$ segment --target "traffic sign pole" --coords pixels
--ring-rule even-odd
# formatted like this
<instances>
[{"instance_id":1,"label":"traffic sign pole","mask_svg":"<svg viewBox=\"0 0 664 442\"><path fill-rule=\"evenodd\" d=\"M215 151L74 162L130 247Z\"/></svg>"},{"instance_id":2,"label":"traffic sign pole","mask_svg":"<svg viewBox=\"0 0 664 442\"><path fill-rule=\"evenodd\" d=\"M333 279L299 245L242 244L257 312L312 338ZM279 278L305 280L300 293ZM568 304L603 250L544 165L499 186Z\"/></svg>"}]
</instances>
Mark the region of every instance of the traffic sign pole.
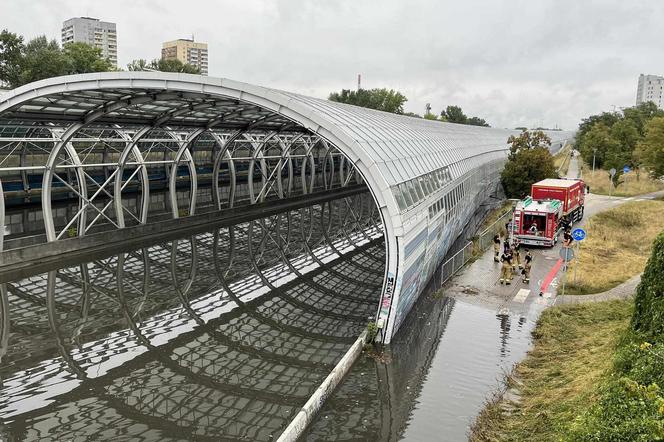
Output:
<instances>
[{"instance_id":1,"label":"traffic sign pole","mask_svg":"<svg viewBox=\"0 0 664 442\"><path fill-rule=\"evenodd\" d=\"M576 241L576 258L574 270L574 276L573 283L576 284L576 280L577 268L579 266L580 250L580 242L586 238L586 231L581 228L577 228L572 232L572 236Z\"/></svg>"},{"instance_id":2,"label":"traffic sign pole","mask_svg":"<svg viewBox=\"0 0 664 442\"><path fill-rule=\"evenodd\" d=\"M579 249L580 245L580 241L577 241L576 261L575 260L574 275L573 282L576 286L576 282L577 268L579 265L580 256Z\"/></svg>"}]
</instances>

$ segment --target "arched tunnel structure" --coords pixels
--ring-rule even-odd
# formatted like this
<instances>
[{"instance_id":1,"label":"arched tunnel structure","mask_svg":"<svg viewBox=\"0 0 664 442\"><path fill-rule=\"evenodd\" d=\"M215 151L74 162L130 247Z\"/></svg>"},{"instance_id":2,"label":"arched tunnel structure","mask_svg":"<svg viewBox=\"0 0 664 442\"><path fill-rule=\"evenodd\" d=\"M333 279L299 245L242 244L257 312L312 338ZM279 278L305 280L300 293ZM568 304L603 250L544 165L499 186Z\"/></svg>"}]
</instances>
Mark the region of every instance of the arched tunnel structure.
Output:
<instances>
[{"instance_id":1,"label":"arched tunnel structure","mask_svg":"<svg viewBox=\"0 0 664 442\"><path fill-rule=\"evenodd\" d=\"M382 250L371 254L383 258L382 281L375 283L377 296L375 317L380 327L380 340L388 343L456 238L477 209L495 192L508 151L507 138L517 131L442 123L370 110L230 80L180 74L133 72L118 72L58 77L27 85L0 95L0 224L11 227L0 238L0 250L10 247L13 208L29 203L38 208L30 220L40 241L53 242L92 235L111 235L130 227L245 207L250 208L311 195L340 193L343 207L330 205L319 214L320 219L342 217L335 224L347 226L345 239L381 240ZM282 237L258 244L262 251L290 256L282 261L292 263L298 253L283 249L292 230L288 227ZM559 148L573 134L552 130L553 149ZM65 201L77 202L63 207Z\"/></svg>"}]
</instances>

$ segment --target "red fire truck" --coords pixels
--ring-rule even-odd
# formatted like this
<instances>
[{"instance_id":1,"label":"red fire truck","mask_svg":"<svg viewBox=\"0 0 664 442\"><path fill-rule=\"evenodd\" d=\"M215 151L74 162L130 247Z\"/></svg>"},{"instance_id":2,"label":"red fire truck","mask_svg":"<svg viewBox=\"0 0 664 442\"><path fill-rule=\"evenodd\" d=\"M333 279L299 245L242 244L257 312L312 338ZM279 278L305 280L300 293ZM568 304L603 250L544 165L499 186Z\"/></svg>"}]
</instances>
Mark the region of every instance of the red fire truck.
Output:
<instances>
[{"instance_id":1,"label":"red fire truck","mask_svg":"<svg viewBox=\"0 0 664 442\"><path fill-rule=\"evenodd\" d=\"M551 247L556 243L563 226L564 218L571 224L582 219L584 210L585 184L582 180L574 179L546 179L532 185L531 196L517 203L513 216L513 221L509 226L511 237L519 240L521 244L532 245L539 245Z\"/></svg>"}]
</instances>

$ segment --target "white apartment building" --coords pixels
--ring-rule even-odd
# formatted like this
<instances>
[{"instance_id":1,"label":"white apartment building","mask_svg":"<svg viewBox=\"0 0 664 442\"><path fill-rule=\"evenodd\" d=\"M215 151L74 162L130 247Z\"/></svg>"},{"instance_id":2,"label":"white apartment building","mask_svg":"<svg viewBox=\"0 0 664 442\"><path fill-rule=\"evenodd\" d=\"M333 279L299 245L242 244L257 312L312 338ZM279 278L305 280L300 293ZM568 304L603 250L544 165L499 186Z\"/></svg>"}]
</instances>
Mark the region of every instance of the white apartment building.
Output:
<instances>
[{"instance_id":1,"label":"white apartment building","mask_svg":"<svg viewBox=\"0 0 664 442\"><path fill-rule=\"evenodd\" d=\"M62 44L73 42L83 42L94 46L101 49L103 57L108 59L117 68L117 32L115 23L100 21L99 19L87 17L74 17L64 22L62 29Z\"/></svg>"},{"instance_id":2,"label":"white apartment building","mask_svg":"<svg viewBox=\"0 0 664 442\"><path fill-rule=\"evenodd\" d=\"M660 109L664 109L663 93L664 89L664 77L662 76L640 74L638 81L637 89L636 104L638 104L650 101L654 102Z\"/></svg>"}]
</instances>

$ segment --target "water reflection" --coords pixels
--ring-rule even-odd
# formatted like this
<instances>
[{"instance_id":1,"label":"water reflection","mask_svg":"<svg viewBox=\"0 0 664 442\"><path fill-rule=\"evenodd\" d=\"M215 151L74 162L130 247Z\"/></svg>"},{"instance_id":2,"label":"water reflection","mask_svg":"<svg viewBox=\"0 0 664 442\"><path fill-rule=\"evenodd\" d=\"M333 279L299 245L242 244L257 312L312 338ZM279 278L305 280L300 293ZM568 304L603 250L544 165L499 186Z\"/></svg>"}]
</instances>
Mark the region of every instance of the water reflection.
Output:
<instances>
[{"instance_id":1,"label":"water reflection","mask_svg":"<svg viewBox=\"0 0 664 442\"><path fill-rule=\"evenodd\" d=\"M325 404L321 413L307 433L306 440L317 441L343 440L418 441L449 441L466 440L469 425L484 403L487 393L497 387L504 373L525 354L530 343L529 336L534 323L518 315L498 314L492 309L428 293L420 298L392 343L387 362L364 356L357 362L344 382Z\"/></svg>"},{"instance_id":2,"label":"water reflection","mask_svg":"<svg viewBox=\"0 0 664 442\"><path fill-rule=\"evenodd\" d=\"M0 435L20 440L119 439L144 440L226 439L237 440L269 440L277 436L349 347L376 310L384 276L385 254L379 216L368 194L362 194L340 200L134 250L113 256L95 257L80 264L0 285L2 297L0 316Z\"/></svg>"}]
</instances>

